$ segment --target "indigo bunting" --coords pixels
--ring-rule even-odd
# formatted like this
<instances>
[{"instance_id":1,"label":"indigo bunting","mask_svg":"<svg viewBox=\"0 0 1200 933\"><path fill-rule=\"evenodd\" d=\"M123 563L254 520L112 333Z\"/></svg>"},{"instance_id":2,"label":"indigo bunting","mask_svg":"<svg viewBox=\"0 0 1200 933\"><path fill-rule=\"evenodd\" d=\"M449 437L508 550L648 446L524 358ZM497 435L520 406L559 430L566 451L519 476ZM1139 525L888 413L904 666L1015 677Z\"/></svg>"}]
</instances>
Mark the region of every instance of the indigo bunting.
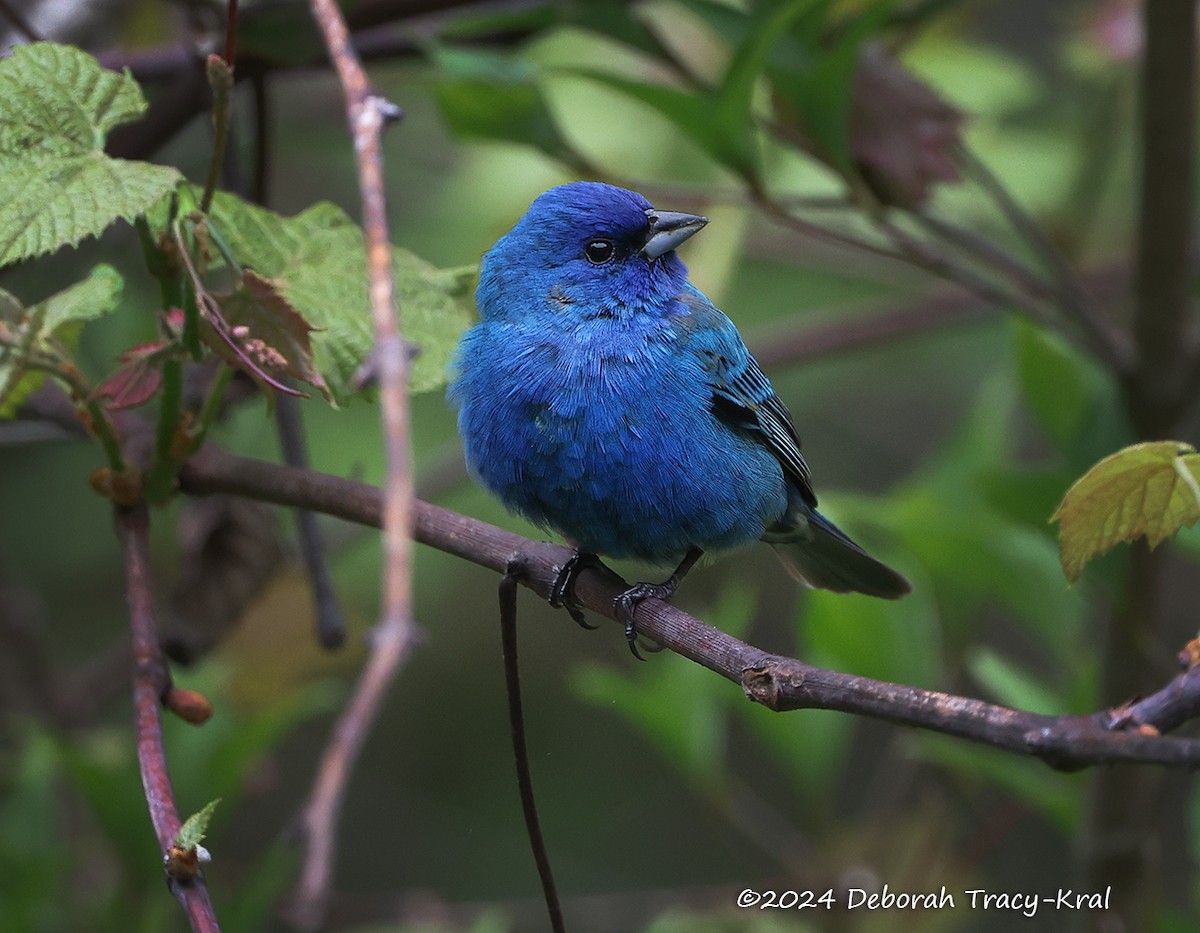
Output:
<instances>
[{"instance_id":1,"label":"indigo bunting","mask_svg":"<svg viewBox=\"0 0 1200 933\"><path fill-rule=\"evenodd\" d=\"M458 423L469 468L510 510L565 536L577 549L554 589L559 602L569 598L570 575L580 563L601 555L678 568L667 582L636 584L616 601L631 647L637 653L633 616L638 602L652 596L668 599L703 551L720 551L760 539L772 545L789 571L807 586L895 599L911 591L906 578L868 554L818 511L810 476L790 414L747 349L733 323L691 284L675 249L708 222L703 216L657 210L640 194L605 184L578 181L546 191L483 258L476 298L481 320L467 331L459 344L450 399L459 406Z\"/></svg>"}]
</instances>

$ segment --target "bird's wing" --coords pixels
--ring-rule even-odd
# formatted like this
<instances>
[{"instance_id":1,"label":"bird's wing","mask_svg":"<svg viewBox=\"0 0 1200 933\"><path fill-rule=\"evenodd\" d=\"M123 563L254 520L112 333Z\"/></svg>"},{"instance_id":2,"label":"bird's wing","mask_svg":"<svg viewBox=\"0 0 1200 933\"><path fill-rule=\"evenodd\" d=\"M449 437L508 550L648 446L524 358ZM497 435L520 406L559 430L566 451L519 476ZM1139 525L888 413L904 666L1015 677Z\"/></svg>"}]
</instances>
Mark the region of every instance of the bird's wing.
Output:
<instances>
[{"instance_id":1,"label":"bird's wing","mask_svg":"<svg viewBox=\"0 0 1200 933\"><path fill-rule=\"evenodd\" d=\"M797 486L803 500L814 509L817 501L812 488L810 470L801 452L799 439L788 410L746 347L732 322L699 291L690 288L677 298L686 310L679 320L679 328L690 348L703 357L713 390L713 411L723 421L752 433L771 451Z\"/></svg>"}]
</instances>

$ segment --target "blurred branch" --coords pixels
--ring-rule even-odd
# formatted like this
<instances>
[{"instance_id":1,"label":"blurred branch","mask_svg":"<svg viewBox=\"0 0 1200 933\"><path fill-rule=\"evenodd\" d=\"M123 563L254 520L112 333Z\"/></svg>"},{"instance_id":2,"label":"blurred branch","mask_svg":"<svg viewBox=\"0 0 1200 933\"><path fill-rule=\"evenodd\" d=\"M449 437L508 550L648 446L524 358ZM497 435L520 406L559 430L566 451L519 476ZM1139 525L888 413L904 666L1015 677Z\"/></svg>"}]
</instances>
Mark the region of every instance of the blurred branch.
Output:
<instances>
[{"instance_id":1,"label":"blurred branch","mask_svg":"<svg viewBox=\"0 0 1200 933\"><path fill-rule=\"evenodd\" d=\"M204 75L205 54L216 50L195 42L176 42L146 49L107 49L96 54L103 67L118 71L128 69L138 82L165 84L154 96L143 119L118 128L109 135L106 151L120 158L147 158L211 106L210 94ZM370 0L353 5L347 14L355 51L362 60L388 60L420 54L421 48L410 36L400 34L389 25L477 4L468 0ZM325 57L308 61L275 61L241 51L234 81L257 80L275 72L329 66ZM482 34L468 41L511 44L530 36L533 29ZM258 10L253 5L240 13L244 31L251 26ZM271 5L262 5L269 16Z\"/></svg>"},{"instance_id":2,"label":"blurred branch","mask_svg":"<svg viewBox=\"0 0 1200 933\"><path fill-rule=\"evenodd\" d=\"M1128 412L1138 439L1151 440L1172 436L1190 401L1188 369L1196 365L1193 324L1192 269L1196 111L1196 4L1177 0L1146 0L1142 12L1144 43L1140 66L1140 192L1132 331L1137 350L1137 366L1122 385ZM1160 871L1168 822L1181 819L1179 812L1166 814L1161 806L1161 777L1122 767L1098 772L1092 779L1083 850L1087 884L1102 879L1117 890L1117 922L1131 930L1150 926L1164 892ZM1102 661L1101 696L1133 696L1153 681L1153 647L1164 639L1164 553L1138 541L1132 546L1124 590L1110 623ZM1153 705L1161 692L1132 708L1140 714L1161 714L1164 726L1179 721ZM1180 697L1187 703L1188 689L1180 683Z\"/></svg>"},{"instance_id":3,"label":"blurred branch","mask_svg":"<svg viewBox=\"0 0 1200 933\"><path fill-rule=\"evenodd\" d=\"M117 506L115 510L116 529L123 553L133 646L133 696L135 709L136 747L143 785L152 823L164 860L168 860L181 826L167 767L160 710L171 688L169 674L159 644L153 608L149 564L149 520L145 504L129 508ZM194 933L219 933L219 928L202 873L184 878L167 871L168 886L185 910Z\"/></svg>"},{"instance_id":4,"label":"blurred branch","mask_svg":"<svg viewBox=\"0 0 1200 933\"><path fill-rule=\"evenodd\" d=\"M1132 349L1095 312L1069 263L1057 246L978 157L967 146L961 146L956 156L974 182L989 195L1014 230L1036 251L1050 271L1054 284L1050 291L1064 315L1075 320L1091 341L1093 352L1118 375L1128 374L1134 364Z\"/></svg>"},{"instance_id":5,"label":"blurred branch","mask_svg":"<svg viewBox=\"0 0 1200 933\"><path fill-rule=\"evenodd\" d=\"M1149 763L1188 768L1200 767L1200 740L1161 736L1155 715L1161 711L1165 727L1200 715L1200 674L1191 669L1137 705L1083 715L1051 716L1016 710L968 698L826 670L795 659L773 655L746 644L665 603L649 599L638 608L638 630L648 638L742 686L748 698L777 711L811 708L839 710L964 738L1018 754L1035 757L1062 771L1118 761ZM338 477L236 456L208 444L190 460L180 475L181 489L192 494L225 492L290 506L303 506L378 528L382 516L383 494L378 488ZM427 503L416 502L415 540L503 574L516 554L525 558L528 575L523 582L545 599L570 551L562 546L528 539ZM613 601L628 585L613 573L601 569L582 572L574 590L584 607L615 620ZM1169 714L1155 704L1158 696L1171 698Z\"/></svg>"},{"instance_id":6,"label":"blurred branch","mask_svg":"<svg viewBox=\"0 0 1200 933\"><path fill-rule=\"evenodd\" d=\"M295 923L309 930L322 925L332 881L332 868L341 806L349 776L386 691L417 637L411 615L411 537L413 500L408 407L408 352L398 327L382 164L381 138L384 128L402 117L400 109L377 93L371 86L351 43L348 28L335 0L312 0L312 9L345 95L347 117L354 144L361 197L370 296L375 332L375 354L383 422L386 470L386 483L381 515L384 540L384 575L381 616L372 638L372 651L351 700L339 720L318 772L318 777L303 817L306 846L305 858L289 912Z\"/></svg>"},{"instance_id":7,"label":"blurred branch","mask_svg":"<svg viewBox=\"0 0 1200 933\"><path fill-rule=\"evenodd\" d=\"M320 526L314 513L302 508L294 511L301 556L312 588L318 640L326 649L338 648L346 641L346 626L329 568L328 553ZM307 467L310 461L297 399L281 396L276 399L275 415L284 461L290 466Z\"/></svg>"},{"instance_id":8,"label":"blurred branch","mask_svg":"<svg viewBox=\"0 0 1200 933\"><path fill-rule=\"evenodd\" d=\"M1193 95L1178 92L1196 86L1196 5L1172 0L1147 0L1144 13L1146 44L1143 56L1141 98L1141 190L1135 298L1134 335L1141 364L1133 385L1131 414L1141 438L1152 439L1168 436L1181 409L1185 366L1194 353L1186 327L1193 305L1191 293L1194 195L1195 103Z\"/></svg>"},{"instance_id":9,"label":"blurred branch","mask_svg":"<svg viewBox=\"0 0 1200 933\"><path fill-rule=\"evenodd\" d=\"M6 19L30 42L39 42L41 38L37 31L10 0L0 0L0 17Z\"/></svg>"},{"instance_id":10,"label":"blurred branch","mask_svg":"<svg viewBox=\"0 0 1200 933\"><path fill-rule=\"evenodd\" d=\"M823 325L807 325L751 341L752 354L764 368L795 365L817 359L963 323L976 322L996 316L1000 312L993 306L983 302L973 293L949 289L918 297L908 303L890 307L882 312L847 315Z\"/></svg>"}]
</instances>

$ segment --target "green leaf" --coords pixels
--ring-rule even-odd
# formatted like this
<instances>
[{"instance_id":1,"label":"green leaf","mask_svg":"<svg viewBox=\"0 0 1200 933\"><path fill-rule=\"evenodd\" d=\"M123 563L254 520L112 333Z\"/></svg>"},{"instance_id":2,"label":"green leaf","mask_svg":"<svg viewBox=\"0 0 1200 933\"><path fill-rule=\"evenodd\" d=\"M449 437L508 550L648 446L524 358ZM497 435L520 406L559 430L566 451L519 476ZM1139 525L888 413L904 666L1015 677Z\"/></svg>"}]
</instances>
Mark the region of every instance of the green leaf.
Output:
<instances>
[{"instance_id":1,"label":"green leaf","mask_svg":"<svg viewBox=\"0 0 1200 933\"><path fill-rule=\"evenodd\" d=\"M30 313L43 313L43 333L54 337L72 346L84 324L114 311L123 291L123 279L115 269L106 264L99 264L90 271L88 278L54 295L30 309Z\"/></svg>"},{"instance_id":2,"label":"green leaf","mask_svg":"<svg viewBox=\"0 0 1200 933\"><path fill-rule=\"evenodd\" d=\"M942 764L968 794L975 790L973 784L1000 788L1017 800L1026 802L1055 825L1069 838L1073 835L1081 816L1083 799L1076 776L1048 769L1042 762L1018 757L995 749L963 742L958 739L930 733L914 735L913 747L919 759Z\"/></svg>"},{"instance_id":3,"label":"green leaf","mask_svg":"<svg viewBox=\"0 0 1200 933\"><path fill-rule=\"evenodd\" d=\"M890 14L895 0L877 0L867 10L844 27L837 29L831 41L827 30L831 0L809 0L792 4L789 39L774 45L767 72L778 95L789 104L804 131L824 158L845 175L854 172L849 135L852 92L861 44L879 30Z\"/></svg>"},{"instance_id":4,"label":"green leaf","mask_svg":"<svg viewBox=\"0 0 1200 933\"><path fill-rule=\"evenodd\" d=\"M1042 683L1030 672L990 648L980 647L970 652L967 659L970 672L996 701L1017 709L1049 715L1061 714L1065 712L1066 701L1050 686Z\"/></svg>"},{"instance_id":5,"label":"green leaf","mask_svg":"<svg viewBox=\"0 0 1200 933\"><path fill-rule=\"evenodd\" d=\"M1019 380L1025 400L1041 427L1060 452L1068 453L1079 440L1090 411L1098 381L1082 356L1060 337L1024 319L1015 318L1015 338Z\"/></svg>"},{"instance_id":6,"label":"green leaf","mask_svg":"<svg viewBox=\"0 0 1200 933\"><path fill-rule=\"evenodd\" d=\"M0 200L0 266L80 242L85 237L97 235L118 219L134 220L170 191L182 178L174 168L109 158L103 151L106 134L115 126L134 120L145 111L145 102L133 78L103 69L95 59L75 48L48 43L37 43L17 48L9 57L0 61L0 175L5 181L5 197Z\"/></svg>"},{"instance_id":7,"label":"green leaf","mask_svg":"<svg viewBox=\"0 0 1200 933\"><path fill-rule=\"evenodd\" d=\"M537 71L531 64L514 55L480 49L437 46L431 52L442 76L436 87L436 96L451 129L459 138L496 140L533 145L555 158L573 161L573 151L562 135L537 83Z\"/></svg>"},{"instance_id":8,"label":"green leaf","mask_svg":"<svg viewBox=\"0 0 1200 933\"><path fill-rule=\"evenodd\" d=\"M902 600L894 602L815 590L806 594L802 611L803 657L817 665L882 680L932 687L940 684L943 660L937 608L928 593L919 590Z\"/></svg>"},{"instance_id":9,"label":"green leaf","mask_svg":"<svg viewBox=\"0 0 1200 933\"><path fill-rule=\"evenodd\" d=\"M336 402L344 402L351 395L353 378L375 343L368 288L366 259L362 232L338 206L322 202L291 218L248 204L232 194L217 192L209 217L239 263L268 279L279 296L314 329L311 335L315 367ZM438 269L408 251L393 247L393 269L402 330L406 339L422 350L412 366L411 383L413 392L426 391L444 385L446 364L460 335L474 314L465 272Z\"/></svg>"},{"instance_id":10,"label":"green leaf","mask_svg":"<svg viewBox=\"0 0 1200 933\"><path fill-rule=\"evenodd\" d=\"M303 316L280 295L278 282L261 276L252 270L246 270L236 290L216 297L224 323L224 337L217 333L217 325L207 319L202 321L201 328L206 343L230 365L241 368L258 381L264 392L271 393L277 384L271 381L282 375L308 383L329 396L325 383L314 364L311 336L313 329Z\"/></svg>"},{"instance_id":11,"label":"green leaf","mask_svg":"<svg viewBox=\"0 0 1200 933\"><path fill-rule=\"evenodd\" d=\"M744 178L753 178L759 173L754 145L754 135L748 112L740 114L715 91L686 91L663 85L636 81L592 69L574 69L569 72L601 83L644 103L665 117L690 138L713 160ZM744 116L743 124L732 130L730 124L737 122L739 116ZM719 120L713 119L716 113L722 114Z\"/></svg>"},{"instance_id":12,"label":"green leaf","mask_svg":"<svg viewBox=\"0 0 1200 933\"><path fill-rule=\"evenodd\" d=\"M190 851L196 847L204 838L209 824L216 807L220 802L220 797L211 801L202 809L189 817L183 824L175 837L174 844L179 848Z\"/></svg>"},{"instance_id":13,"label":"green leaf","mask_svg":"<svg viewBox=\"0 0 1200 933\"><path fill-rule=\"evenodd\" d=\"M663 656L655 672L627 667L617 669L594 664L585 665L572 679L575 691L595 704L615 709L657 746L660 752L698 787L714 788L720 785L726 776L726 741L731 697L740 707L747 704L701 667L676 656ZM735 635L747 625L752 615L752 593L741 586L729 586L711 616L724 629Z\"/></svg>"},{"instance_id":14,"label":"green leaf","mask_svg":"<svg viewBox=\"0 0 1200 933\"><path fill-rule=\"evenodd\" d=\"M44 381L47 364L66 364L70 362L66 355L70 353L84 324L115 309L123 288L123 282L119 274L109 266L102 264L93 268L88 278L27 309L14 296L0 290L0 337L7 338L0 341L0 418L11 417L17 409Z\"/></svg>"},{"instance_id":15,"label":"green leaf","mask_svg":"<svg viewBox=\"0 0 1200 933\"><path fill-rule=\"evenodd\" d=\"M1170 441L1135 444L1100 461L1068 490L1052 519L1060 522L1060 558L1065 576L1074 583L1090 559L1108 551L1118 543L1146 536L1152 549L1180 529L1200 521L1200 456L1191 445Z\"/></svg>"}]
</instances>

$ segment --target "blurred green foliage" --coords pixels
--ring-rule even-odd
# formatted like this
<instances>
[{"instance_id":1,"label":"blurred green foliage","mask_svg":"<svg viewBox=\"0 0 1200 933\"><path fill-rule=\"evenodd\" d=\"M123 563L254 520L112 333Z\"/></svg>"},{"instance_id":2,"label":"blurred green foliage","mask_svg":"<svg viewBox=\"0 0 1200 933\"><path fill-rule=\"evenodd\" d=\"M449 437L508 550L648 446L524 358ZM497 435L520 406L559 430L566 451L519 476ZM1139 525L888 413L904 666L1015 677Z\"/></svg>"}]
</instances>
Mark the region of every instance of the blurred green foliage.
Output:
<instances>
[{"instance_id":1,"label":"blurred green foliage","mask_svg":"<svg viewBox=\"0 0 1200 933\"><path fill-rule=\"evenodd\" d=\"M543 188L585 173L641 188L663 208L705 205L714 223L687 248L695 279L737 322L753 347L938 296L936 281L893 260L842 249L771 219L760 201L789 205L858 197L830 225L879 247L882 205L864 190L849 136L852 66L865 41L904 39L902 63L968 116L964 142L1083 271L1127 264L1130 249L1133 64L1104 43L1093 3L655 2L480 4L398 32L421 53L372 66L378 88L405 107L406 121L386 138L394 241L445 292L442 344L463 324L461 280L433 269L470 267ZM529 730L544 826L568 910L586 931L1011 930L1011 919L964 910L905 918L734 910L743 887L822 890L867 877L900 888L977 887L1045 893L1075 883L1069 865L1084 814L1086 779L978 746L815 710L772 715L699 666L665 653L633 667L614 628L587 635L522 594L522 649ZM1066 336L1025 318L1000 313L771 371L798 424L827 511L915 581L915 595L895 605L796 590L763 548L719 558L690 578L677 601L687 610L752 643L843 671L972 695L1041 712L1084 712L1110 702L1098 689L1100 618L1117 591L1124 555L1101 558L1068 590L1048 520L1064 491L1090 464L1132 440L1113 376ZM14 432L0 446L0 597L19 630L34 633L13 691L0 691L0 931L162 931L186 928L164 886L139 784L125 693L100 664L127 640L116 551L104 503L85 489L98 453L80 443L27 444ZM511 930L541 925L509 761L491 575L435 552L417 554L415 612L427 638L402 676L349 789L331 930ZM176 677L213 697L218 712L203 728L168 723L167 748L181 807L188 813L221 796L206 844L215 857L206 872L226 932L276 929L275 904L294 879L295 855L286 838L376 608L380 561L374 536L333 525L334 572L356 640L345 657L321 657L312 645L306 584L293 572L270 587L216 655ZM295 224L321 199L354 214L358 203L339 90L327 72L282 71L269 77L272 123L268 205ZM83 334L79 365L98 379L130 345L154 339L159 286L146 275L133 235L120 229L42 262L6 270L0 284L30 306L108 261L127 282L118 313ZM421 485L443 505L537 536L465 480L446 403L432 391L413 400L414 448ZM374 408L304 406L315 467L378 482L383 469ZM978 184L936 185L927 210L989 237L1024 263L1039 259ZM286 64L312 60L315 36L292 7L246 4L243 52ZM243 453L276 458L263 405L248 404L214 427L213 439ZM1189 930L1194 852L1169 852L1174 888L1158 929ZM203 178L209 140L200 120L154 158ZM186 552L171 533L178 506L156 511L156 556L164 590ZM141 0L127 27L164 44L176 37L158 5ZM60 699L85 689L83 709L59 716L38 699L36 661L53 673L39 688ZM318 306L343 300L345 277L317 276ZM247 257L270 242L242 243Z\"/></svg>"}]
</instances>

